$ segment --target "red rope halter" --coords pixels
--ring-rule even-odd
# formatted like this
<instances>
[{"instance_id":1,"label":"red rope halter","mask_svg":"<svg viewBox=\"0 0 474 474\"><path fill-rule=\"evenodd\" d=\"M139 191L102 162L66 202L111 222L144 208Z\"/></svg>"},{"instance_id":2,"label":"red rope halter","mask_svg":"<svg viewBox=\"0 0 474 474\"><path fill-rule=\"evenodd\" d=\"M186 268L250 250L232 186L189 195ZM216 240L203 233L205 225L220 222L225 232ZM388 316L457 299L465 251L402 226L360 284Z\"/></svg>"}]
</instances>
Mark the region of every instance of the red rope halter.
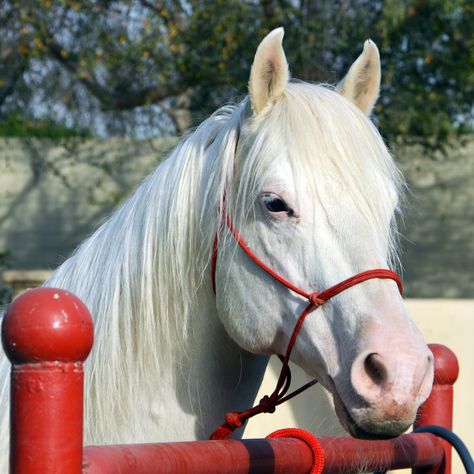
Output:
<instances>
[{"instance_id":1,"label":"red rope halter","mask_svg":"<svg viewBox=\"0 0 474 474\"><path fill-rule=\"evenodd\" d=\"M322 305L327 301L345 290L370 279L391 279L395 281L402 295L403 287L399 276L391 270L385 269L378 269L368 270L357 274L321 292L316 291L309 293L295 286L265 264L250 248L233 226L228 214L223 209L223 217L228 228L238 244L250 259L272 277L291 290L308 300L308 304L298 319L292 334L284 357L280 355L278 356L282 362L282 368L275 389L271 395L265 395L258 404L251 408L241 412L231 412L226 414L225 422L212 433L209 439L227 439L235 429L240 427L250 418L261 413L273 413L278 405L292 398L318 382L313 380L287 395L291 382L291 373L288 365L293 347L303 323L308 314ZM215 294L216 290L216 284L215 280L218 250L219 236L219 230L214 238L212 261L212 286Z\"/></svg>"}]
</instances>

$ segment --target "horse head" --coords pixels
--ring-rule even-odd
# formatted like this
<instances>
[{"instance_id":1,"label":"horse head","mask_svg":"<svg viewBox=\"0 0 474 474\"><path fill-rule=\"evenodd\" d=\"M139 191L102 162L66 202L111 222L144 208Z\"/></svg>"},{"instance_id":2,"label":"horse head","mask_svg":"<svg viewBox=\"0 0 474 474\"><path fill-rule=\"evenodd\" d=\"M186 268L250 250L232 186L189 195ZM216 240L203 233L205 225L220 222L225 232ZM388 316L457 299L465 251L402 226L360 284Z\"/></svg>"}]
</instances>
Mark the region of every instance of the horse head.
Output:
<instances>
[{"instance_id":1,"label":"horse head","mask_svg":"<svg viewBox=\"0 0 474 474\"><path fill-rule=\"evenodd\" d=\"M247 115L240 129L232 172L222 205L247 244L258 257L286 280L310 293L327 288L357 273L374 268L390 268L395 258L395 218L403 181L379 133L369 118L380 89L380 61L377 46L369 40L341 83L335 88L290 80L287 61L282 46L283 32L281 28L271 32L258 47L250 75ZM418 407L429 396L433 375L433 357L407 312L396 284L392 280L372 279L344 291L306 317L290 358L331 392L340 421L351 434L360 437L387 437L399 435L412 424ZM309 302L264 271L239 248L226 226L222 226L218 259L215 271L217 313L228 333L244 350L260 354L284 354L299 315Z\"/></svg>"}]
</instances>

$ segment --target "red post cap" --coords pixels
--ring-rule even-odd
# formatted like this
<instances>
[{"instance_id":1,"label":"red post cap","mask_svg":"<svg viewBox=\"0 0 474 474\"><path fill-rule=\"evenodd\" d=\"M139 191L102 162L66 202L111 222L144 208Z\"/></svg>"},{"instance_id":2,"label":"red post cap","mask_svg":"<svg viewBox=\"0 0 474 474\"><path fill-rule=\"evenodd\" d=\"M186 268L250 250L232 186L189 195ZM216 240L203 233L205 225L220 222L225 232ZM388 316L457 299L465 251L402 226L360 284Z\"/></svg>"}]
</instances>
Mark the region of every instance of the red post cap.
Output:
<instances>
[{"instance_id":1,"label":"red post cap","mask_svg":"<svg viewBox=\"0 0 474 474\"><path fill-rule=\"evenodd\" d=\"M459 373L459 364L456 355L447 347L441 344L429 344L429 347L434 356L434 383L442 385L453 385L457 380Z\"/></svg>"},{"instance_id":2,"label":"red post cap","mask_svg":"<svg viewBox=\"0 0 474 474\"><path fill-rule=\"evenodd\" d=\"M70 292L60 289L42 287L30 290L19 297L10 305L5 315L2 326L2 342L4 350L12 363L25 363L47 361L61 361L66 362L85 361L92 347L93 341L93 322L88 310L82 301Z\"/></svg>"}]
</instances>

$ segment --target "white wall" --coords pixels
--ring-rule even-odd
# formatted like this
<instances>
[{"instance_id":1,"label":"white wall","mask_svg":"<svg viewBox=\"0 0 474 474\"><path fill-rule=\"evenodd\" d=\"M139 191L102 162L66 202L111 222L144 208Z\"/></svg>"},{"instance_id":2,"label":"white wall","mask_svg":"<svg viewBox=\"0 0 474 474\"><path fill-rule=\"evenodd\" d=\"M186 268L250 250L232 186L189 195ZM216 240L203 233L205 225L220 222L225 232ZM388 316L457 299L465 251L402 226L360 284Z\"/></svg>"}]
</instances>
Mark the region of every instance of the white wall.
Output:
<instances>
[{"instance_id":1,"label":"white wall","mask_svg":"<svg viewBox=\"0 0 474 474\"><path fill-rule=\"evenodd\" d=\"M428 342L441 343L451 348L457 355L460 365L460 375L454 389L454 430L474 453L474 406L473 402L474 380L474 300L424 299L408 299L406 304L415 321ZM316 386L286 404L280 406L274 414L264 414L258 416L249 422L244 434L245 438L263 437L277 429L285 427L301 427L321 436L346 434L339 424L332 408L332 403L324 390ZM258 399L272 392L280 366L279 361L274 357L267 371ZM309 379L299 368L293 367L292 371L295 388ZM453 452L453 474L464 472L456 454Z\"/></svg>"}]
</instances>

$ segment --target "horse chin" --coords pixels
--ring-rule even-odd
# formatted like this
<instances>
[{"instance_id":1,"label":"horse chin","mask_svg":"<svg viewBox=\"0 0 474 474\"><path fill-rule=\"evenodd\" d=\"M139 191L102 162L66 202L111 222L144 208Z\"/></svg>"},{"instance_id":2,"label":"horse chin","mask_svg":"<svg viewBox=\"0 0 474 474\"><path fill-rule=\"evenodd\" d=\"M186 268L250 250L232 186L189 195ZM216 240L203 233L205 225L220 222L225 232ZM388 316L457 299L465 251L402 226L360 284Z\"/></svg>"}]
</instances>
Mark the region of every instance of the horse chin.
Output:
<instances>
[{"instance_id":1,"label":"horse chin","mask_svg":"<svg viewBox=\"0 0 474 474\"><path fill-rule=\"evenodd\" d=\"M330 391L332 395L336 413L341 424L348 433L355 438L371 440L392 439L404 433L412 424L415 419L407 420L390 420L379 422L374 422L368 419L364 420L356 420L347 408L333 383ZM370 411L369 407L361 410Z\"/></svg>"}]
</instances>

